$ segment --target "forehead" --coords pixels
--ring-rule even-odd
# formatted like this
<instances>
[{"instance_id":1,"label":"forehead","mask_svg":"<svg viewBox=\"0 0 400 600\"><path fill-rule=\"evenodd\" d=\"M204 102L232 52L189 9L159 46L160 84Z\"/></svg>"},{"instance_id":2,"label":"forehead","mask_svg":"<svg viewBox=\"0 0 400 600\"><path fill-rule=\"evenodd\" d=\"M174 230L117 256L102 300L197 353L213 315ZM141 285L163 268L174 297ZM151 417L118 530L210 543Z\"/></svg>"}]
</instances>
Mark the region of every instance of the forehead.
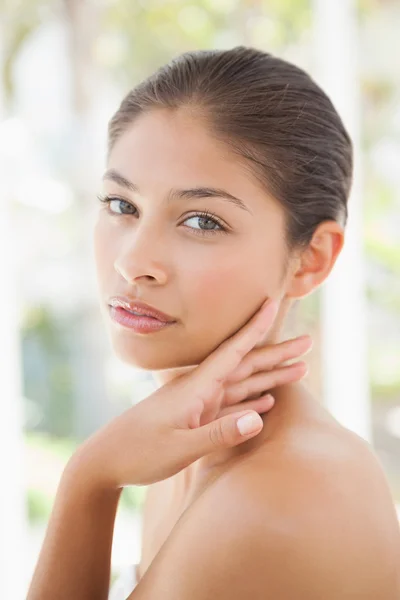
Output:
<instances>
[{"instance_id":1,"label":"forehead","mask_svg":"<svg viewBox=\"0 0 400 600\"><path fill-rule=\"evenodd\" d=\"M249 166L232 152L228 145L213 137L202 120L182 110L158 109L144 113L129 126L116 142L109 156L108 167L116 169L128 179L135 182L141 190L157 188L161 191L176 187L184 188L197 185L207 185L223 188L234 195L239 197L253 209L263 210L268 206L269 210L280 208L249 170Z\"/></svg>"},{"instance_id":2,"label":"forehead","mask_svg":"<svg viewBox=\"0 0 400 600\"><path fill-rule=\"evenodd\" d=\"M188 111L167 109L155 109L143 113L129 125L116 143L112 153L118 152L118 147L128 148L133 152L139 151L143 159L155 159L159 153L166 159L172 151L174 156L179 156L186 164L200 158L205 159L211 150L213 157L222 157L228 153L224 145L213 139L200 119L190 115Z\"/></svg>"}]
</instances>

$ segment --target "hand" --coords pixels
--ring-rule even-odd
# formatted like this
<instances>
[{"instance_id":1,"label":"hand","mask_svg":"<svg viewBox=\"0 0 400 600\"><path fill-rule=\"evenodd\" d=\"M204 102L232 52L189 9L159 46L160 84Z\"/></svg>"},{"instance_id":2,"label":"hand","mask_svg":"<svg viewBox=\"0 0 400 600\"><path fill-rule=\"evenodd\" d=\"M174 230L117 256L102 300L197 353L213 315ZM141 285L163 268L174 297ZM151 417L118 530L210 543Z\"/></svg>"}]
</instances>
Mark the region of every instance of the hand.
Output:
<instances>
[{"instance_id":1,"label":"hand","mask_svg":"<svg viewBox=\"0 0 400 600\"><path fill-rule=\"evenodd\" d=\"M147 485L170 477L201 457L219 448L233 447L257 435L263 427L263 422L258 413L266 412L272 408L274 399L264 391L300 379L307 373L304 361L288 366L278 367L281 363L305 353L312 345L311 337L306 336L275 345L253 348L272 325L277 311L277 303L270 300L266 302L240 330L226 340L192 371L170 381L143 400L123 413L93 435L76 451L71 460L73 468L84 474L84 479L96 487L117 488L127 485ZM251 416L252 428L242 434L238 427L237 420L245 415L247 425Z\"/></svg>"}]
</instances>

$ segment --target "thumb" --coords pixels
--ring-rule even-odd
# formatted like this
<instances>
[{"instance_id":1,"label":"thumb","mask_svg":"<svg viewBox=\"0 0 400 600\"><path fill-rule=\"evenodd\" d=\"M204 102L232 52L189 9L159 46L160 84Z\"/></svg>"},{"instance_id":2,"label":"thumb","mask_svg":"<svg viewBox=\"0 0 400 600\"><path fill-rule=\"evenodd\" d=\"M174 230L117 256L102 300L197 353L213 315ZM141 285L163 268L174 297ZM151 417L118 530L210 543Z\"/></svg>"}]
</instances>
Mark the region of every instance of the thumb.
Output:
<instances>
[{"instance_id":1,"label":"thumb","mask_svg":"<svg viewBox=\"0 0 400 600\"><path fill-rule=\"evenodd\" d=\"M193 452L196 456L193 461L217 449L233 447L257 435L263 429L263 420L257 412L248 410L229 414L191 431Z\"/></svg>"}]
</instances>

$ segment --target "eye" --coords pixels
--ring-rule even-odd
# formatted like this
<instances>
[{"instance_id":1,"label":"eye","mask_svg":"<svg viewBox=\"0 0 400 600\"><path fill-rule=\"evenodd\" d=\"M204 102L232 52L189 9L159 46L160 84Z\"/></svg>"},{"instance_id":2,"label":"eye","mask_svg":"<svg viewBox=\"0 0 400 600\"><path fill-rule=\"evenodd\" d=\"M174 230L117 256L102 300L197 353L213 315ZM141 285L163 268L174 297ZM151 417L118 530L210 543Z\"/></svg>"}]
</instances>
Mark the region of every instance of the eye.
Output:
<instances>
[{"instance_id":1,"label":"eye","mask_svg":"<svg viewBox=\"0 0 400 600\"><path fill-rule=\"evenodd\" d=\"M191 216L184 221L185 222L197 219L200 226L200 228L189 227L195 231L196 231L196 235L212 235L218 233L226 233L227 230L217 217L211 213L207 211L202 211L204 212L197 213Z\"/></svg>"},{"instance_id":2,"label":"eye","mask_svg":"<svg viewBox=\"0 0 400 600\"><path fill-rule=\"evenodd\" d=\"M208 211L201 211L203 212L196 213L187 218L184 222L198 220L200 227L188 227L197 235L204 235L202 236L213 235L219 233L228 233L228 229L223 224L217 216ZM97 197L100 202L106 205L108 211L114 216L131 215L135 213L136 207L129 202L118 197L98 195Z\"/></svg>"},{"instance_id":3,"label":"eye","mask_svg":"<svg viewBox=\"0 0 400 600\"><path fill-rule=\"evenodd\" d=\"M98 195L97 197L100 202L105 204L109 212L117 215L120 214L120 215L133 214L136 209L132 204L122 199L117 197L107 196ZM112 207L117 208L117 210L113 210Z\"/></svg>"}]
</instances>

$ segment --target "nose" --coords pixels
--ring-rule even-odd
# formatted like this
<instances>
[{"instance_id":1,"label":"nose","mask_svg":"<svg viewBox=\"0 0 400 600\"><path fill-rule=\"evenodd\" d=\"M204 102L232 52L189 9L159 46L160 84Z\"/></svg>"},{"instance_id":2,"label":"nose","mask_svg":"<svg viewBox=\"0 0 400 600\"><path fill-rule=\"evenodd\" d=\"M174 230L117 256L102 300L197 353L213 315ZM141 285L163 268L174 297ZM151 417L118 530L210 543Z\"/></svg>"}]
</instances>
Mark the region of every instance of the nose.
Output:
<instances>
[{"instance_id":1,"label":"nose","mask_svg":"<svg viewBox=\"0 0 400 600\"><path fill-rule=\"evenodd\" d=\"M151 281L158 284L165 284L168 278L166 263L166 244L156 229L142 224L133 231L127 231L126 236L122 242L116 259L114 262L114 268L127 282L132 283L142 279Z\"/></svg>"}]
</instances>

